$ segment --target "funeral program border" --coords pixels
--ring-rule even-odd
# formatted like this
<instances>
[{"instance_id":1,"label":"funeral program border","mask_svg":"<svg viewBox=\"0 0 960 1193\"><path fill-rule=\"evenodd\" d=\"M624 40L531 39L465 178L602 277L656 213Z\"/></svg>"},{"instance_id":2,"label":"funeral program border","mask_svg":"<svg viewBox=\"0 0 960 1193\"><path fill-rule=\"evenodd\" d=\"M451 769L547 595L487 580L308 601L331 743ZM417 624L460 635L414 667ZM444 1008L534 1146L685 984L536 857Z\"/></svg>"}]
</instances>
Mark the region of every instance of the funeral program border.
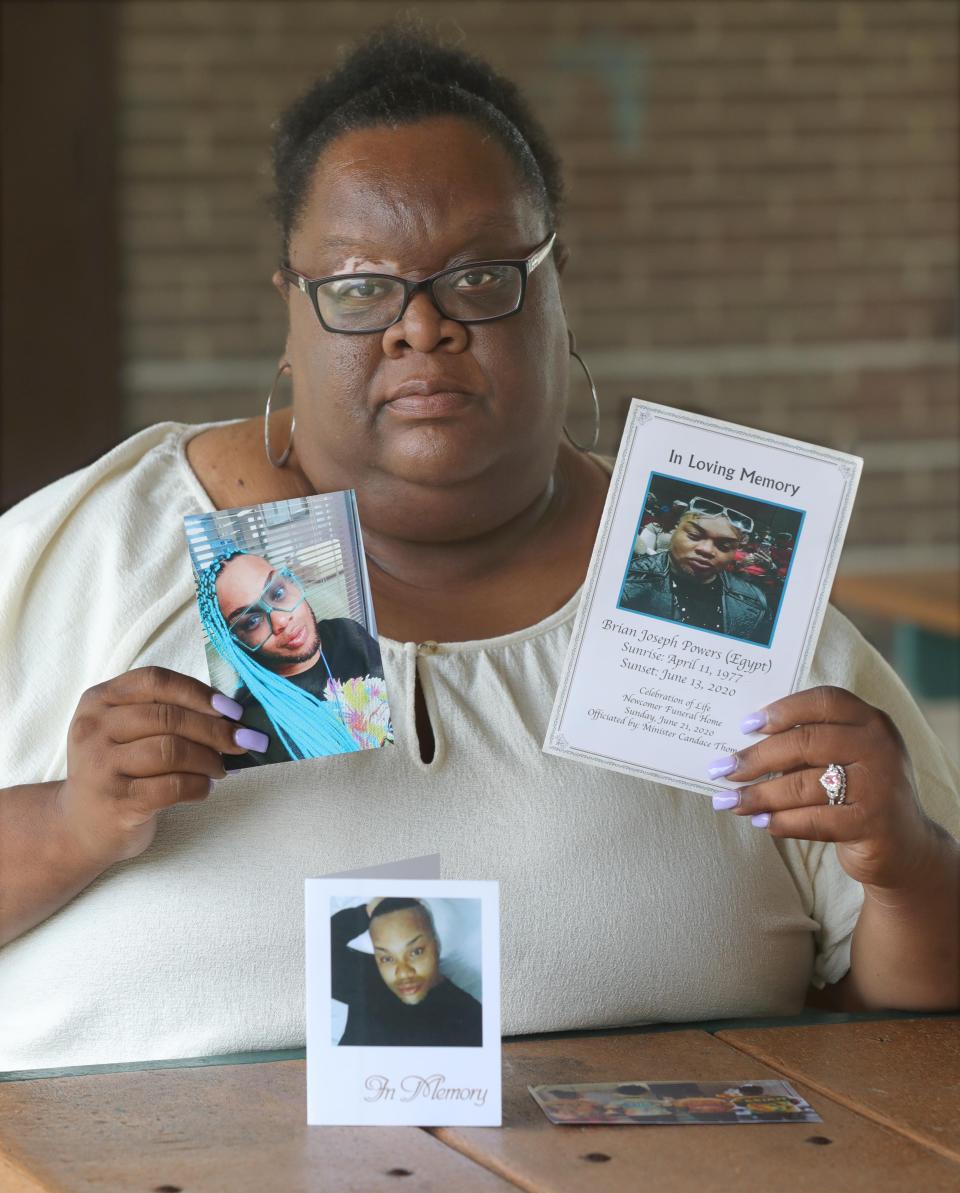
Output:
<instances>
[{"instance_id":1,"label":"funeral program border","mask_svg":"<svg viewBox=\"0 0 960 1193\"><path fill-rule=\"evenodd\" d=\"M687 413L634 397L629 412L571 638L543 747L545 753L589 762L611 770L661 782L665 781L704 794L713 794L716 785L697 781L686 776L642 766L611 756L571 746L559 731L565 716L573 675L578 665L586 626L592 610L610 533L619 512L624 479L631 462L638 429L656 418L685 427L694 427L715 435L760 444L776 450L835 466L842 475L842 492L831 530L829 551L824 555L817 585L818 596L811 606L803 637L804 645L797 658L788 692L798 691L807 676L833 585L824 585L825 578L834 578L862 470L862 460L855 456L716 419Z\"/></svg>"}]
</instances>

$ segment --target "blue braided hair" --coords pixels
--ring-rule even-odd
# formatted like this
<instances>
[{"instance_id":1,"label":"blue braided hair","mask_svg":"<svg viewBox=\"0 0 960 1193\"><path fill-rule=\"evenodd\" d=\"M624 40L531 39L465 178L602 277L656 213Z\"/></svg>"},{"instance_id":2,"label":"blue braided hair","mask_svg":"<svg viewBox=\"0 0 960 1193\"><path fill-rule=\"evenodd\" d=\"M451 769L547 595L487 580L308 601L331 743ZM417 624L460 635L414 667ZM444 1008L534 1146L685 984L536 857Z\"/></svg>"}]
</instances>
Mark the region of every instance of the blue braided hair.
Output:
<instances>
[{"instance_id":1,"label":"blue braided hair","mask_svg":"<svg viewBox=\"0 0 960 1193\"><path fill-rule=\"evenodd\" d=\"M257 662L233 638L225 621L216 592L216 580L224 564L235 556L250 554L237 548L225 548L197 576L198 601L201 620L211 643L220 655L234 670L263 709L292 760L356 751L361 748L346 727L337 707L317 697Z\"/></svg>"}]
</instances>

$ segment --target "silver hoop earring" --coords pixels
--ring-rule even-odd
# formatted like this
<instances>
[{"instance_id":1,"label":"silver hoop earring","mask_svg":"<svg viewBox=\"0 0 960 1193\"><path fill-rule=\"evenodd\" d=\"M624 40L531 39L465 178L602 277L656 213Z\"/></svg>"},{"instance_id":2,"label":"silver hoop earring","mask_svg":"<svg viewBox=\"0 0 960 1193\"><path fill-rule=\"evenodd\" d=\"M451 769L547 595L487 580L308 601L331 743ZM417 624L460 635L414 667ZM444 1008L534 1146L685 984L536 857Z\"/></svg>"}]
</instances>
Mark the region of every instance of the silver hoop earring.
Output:
<instances>
[{"instance_id":1,"label":"silver hoop earring","mask_svg":"<svg viewBox=\"0 0 960 1193\"><path fill-rule=\"evenodd\" d=\"M589 444L582 444L575 439L564 424L563 429L565 435L569 442L578 450L582 452L589 452L595 449L599 440L600 424L600 411L597 391L593 379L587 366L576 350L576 344L574 333L568 329L570 356L576 360L583 370L591 392L594 410L594 423L592 436Z\"/></svg>"},{"instance_id":2,"label":"silver hoop earring","mask_svg":"<svg viewBox=\"0 0 960 1193\"><path fill-rule=\"evenodd\" d=\"M271 451L270 440L269 422L271 410L271 404L277 382L284 373L290 374L292 371L289 364L285 362L278 369L267 397L264 419L264 445L267 458L271 465L276 468L281 468L287 463L292 450L296 421L294 416L292 421L289 441L286 448L278 459L274 459Z\"/></svg>"}]
</instances>

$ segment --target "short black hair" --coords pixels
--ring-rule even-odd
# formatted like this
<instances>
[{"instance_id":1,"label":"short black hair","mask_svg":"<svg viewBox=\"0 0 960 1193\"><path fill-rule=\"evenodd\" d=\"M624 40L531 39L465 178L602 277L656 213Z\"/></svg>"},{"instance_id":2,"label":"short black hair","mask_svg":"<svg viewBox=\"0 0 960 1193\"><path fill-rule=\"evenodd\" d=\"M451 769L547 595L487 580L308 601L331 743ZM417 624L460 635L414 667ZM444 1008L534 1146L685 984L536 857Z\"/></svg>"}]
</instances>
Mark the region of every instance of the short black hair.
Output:
<instances>
[{"instance_id":1,"label":"short black hair","mask_svg":"<svg viewBox=\"0 0 960 1193\"><path fill-rule=\"evenodd\" d=\"M427 906L420 900L408 897L386 897L381 899L370 916L370 920L395 912L403 910L414 909L420 912L426 921L435 940L439 943L439 939L431 912Z\"/></svg>"},{"instance_id":2,"label":"short black hair","mask_svg":"<svg viewBox=\"0 0 960 1193\"><path fill-rule=\"evenodd\" d=\"M338 136L354 130L380 126L395 127L436 116L463 116L493 134L512 158L530 195L544 210L550 229L556 228L563 197L561 162L519 88L480 58L461 49L443 45L419 19L406 14L373 31L344 57L339 66L298 98L277 120L272 151L274 183L272 210L280 226L284 261L288 258L290 240L306 200L313 169L323 149Z\"/></svg>"}]
</instances>

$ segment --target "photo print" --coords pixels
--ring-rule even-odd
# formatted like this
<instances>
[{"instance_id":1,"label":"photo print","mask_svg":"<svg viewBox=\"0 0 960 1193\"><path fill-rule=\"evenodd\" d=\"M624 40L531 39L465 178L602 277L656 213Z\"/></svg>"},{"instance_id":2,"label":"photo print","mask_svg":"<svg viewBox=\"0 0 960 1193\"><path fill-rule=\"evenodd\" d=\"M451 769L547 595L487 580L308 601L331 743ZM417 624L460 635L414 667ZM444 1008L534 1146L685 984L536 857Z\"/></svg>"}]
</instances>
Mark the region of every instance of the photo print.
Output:
<instances>
[{"instance_id":1,"label":"photo print","mask_svg":"<svg viewBox=\"0 0 960 1193\"><path fill-rule=\"evenodd\" d=\"M695 481L653 472L649 479L618 602L618 608L762 646L771 645L805 511L760 500L754 496L711 487Z\"/></svg>"},{"instance_id":2,"label":"photo print","mask_svg":"<svg viewBox=\"0 0 960 1193\"><path fill-rule=\"evenodd\" d=\"M501 1060L499 884L491 881L383 877L375 874L305 880L308 1123L335 1125L499 1125L501 1121Z\"/></svg>"},{"instance_id":3,"label":"photo print","mask_svg":"<svg viewBox=\"0 0 960 1193\"><path fill-rule=\"evenodd\" d=\"M338 1046L437 1047L482 1047L482 955L481 902L476 899L434 899L409 896L368 899L338 895L331 900L332 1042Z\"/></svg>"},{"instance_id":4,"label":"photo print","mask_svg":"<svg viewBox=\"0 0 960 1193\"><path fill-rule=\"evenodd\" d=\"M823 1121L810 1105L787 1081L761 1079L747 1082L701 1082L697 1081L600 1083L528 1087L529 1091L551 1122L558 1124L626 1124L655 1125L775 1123L809 1123Z\"/></svg>"},{"instance_id":5,"label":"photo print","mask_svg":"<svg viewBox=\"0 0 960 1193\"><path fill-rule=\"evenodd\" d=\"M202 632L211 685L243 705L243 724L268 736L267 750L223 758L228 770L379 748L393 740L386 687L354 493L343 491L185 517L184 522L196 587Z\"/></svg>"}]
</instances>

